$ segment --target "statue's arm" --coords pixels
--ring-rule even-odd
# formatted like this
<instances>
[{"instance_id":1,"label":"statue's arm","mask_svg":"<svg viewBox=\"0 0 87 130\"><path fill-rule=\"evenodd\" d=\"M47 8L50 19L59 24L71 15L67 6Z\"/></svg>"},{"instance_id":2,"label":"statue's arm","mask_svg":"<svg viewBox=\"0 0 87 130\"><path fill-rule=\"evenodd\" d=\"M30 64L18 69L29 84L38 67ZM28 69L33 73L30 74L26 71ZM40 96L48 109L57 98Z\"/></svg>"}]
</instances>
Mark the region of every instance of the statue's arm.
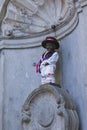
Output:
<instances>
[{"instance_id":1,"label":"statue's arm","mask_svg":"<svg viewBox=\"0 0 87 130\"><path fill-rule=\"evenodd\" d=\"M56 64L56 62L57 62L59 58L59 54L56 52L54 52L52 56L47 60L46 60L48 64Z\"/></svg>"}]
</instances>

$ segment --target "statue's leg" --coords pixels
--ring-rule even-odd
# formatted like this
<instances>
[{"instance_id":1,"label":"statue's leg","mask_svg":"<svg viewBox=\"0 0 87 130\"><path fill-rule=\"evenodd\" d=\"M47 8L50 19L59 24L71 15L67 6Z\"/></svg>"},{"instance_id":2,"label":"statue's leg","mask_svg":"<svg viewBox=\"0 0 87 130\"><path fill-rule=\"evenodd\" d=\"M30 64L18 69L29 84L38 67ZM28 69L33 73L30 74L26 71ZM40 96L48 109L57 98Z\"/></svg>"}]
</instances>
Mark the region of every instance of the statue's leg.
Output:
<instances>
[{"instance_id":1,"label":"statue's leg","mask_svg":"<svg viewBox=\"0 0 87 130\"><path fill-rule=\"evenodd\" d=\"M53 74L49 74L51 75L42 76L41 79L41 84L51 83L55 83L55 78Z\"/></svg>"}]
</instances>

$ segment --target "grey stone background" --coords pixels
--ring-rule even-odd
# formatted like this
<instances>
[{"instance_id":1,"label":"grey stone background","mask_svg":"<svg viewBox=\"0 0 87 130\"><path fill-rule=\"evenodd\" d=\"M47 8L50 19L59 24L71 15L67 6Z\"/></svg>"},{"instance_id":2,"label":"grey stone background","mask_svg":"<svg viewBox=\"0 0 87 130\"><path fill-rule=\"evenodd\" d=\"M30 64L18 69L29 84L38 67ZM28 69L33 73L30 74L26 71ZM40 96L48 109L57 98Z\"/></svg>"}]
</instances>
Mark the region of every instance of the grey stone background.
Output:
<instances>
[{"instance_id":1,"label":"grey stone background","mask_svg":"<svg viewBox=\"0 0 87 130\"><path fill-rule=\"evenodd\" d=\"M2 49L0 52L0 130L21 130L21 112L22 106L24 103L28 95L36 88L40 85L40 75L35 74L35 68L34 63L36 63L44 51L41 46L36 48L18 49ZM56 82L60 84L60 85L68 90L76 105L80 120L80 130L87 130L87 79L87 32L86 34L87 28L87 7L84 7L83 12L79 14L79 23L77 27L70 35L65 38L61 40L60 51L59 49L60 58L57 69L56 76ZM0 4L2 1L0 0Z\"/></svg>"},{"instance_id":2,"label":"grey stone background","mask_svg":"<svg viewBox=\"0 0 87 130\"><path fill-rule=\"evenodd\" d=\"M70 94L74 100L75 104L76 103L80 119L80 130L86 130L87 128L87 102L86 104L87 96L87 59L87 35L86 31L87 27L86 21L87 23L87 15L86 17L87 11L87 7L85 7L82 14L79 15L79 23L75 31L74 32L64 39L63 39L61 43L62 53L62 60L63 82L63 86L68 89Z\"/></svg>"}]
</instances>

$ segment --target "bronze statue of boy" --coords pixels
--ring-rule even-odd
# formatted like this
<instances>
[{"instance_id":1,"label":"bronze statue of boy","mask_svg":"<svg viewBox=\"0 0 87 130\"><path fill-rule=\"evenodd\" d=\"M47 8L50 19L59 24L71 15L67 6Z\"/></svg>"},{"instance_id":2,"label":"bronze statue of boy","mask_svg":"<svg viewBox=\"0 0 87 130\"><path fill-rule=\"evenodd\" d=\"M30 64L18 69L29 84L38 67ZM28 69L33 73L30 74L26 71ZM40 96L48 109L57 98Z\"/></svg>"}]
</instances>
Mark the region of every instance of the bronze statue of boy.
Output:
<instances>
[{"instance_id":1,"label":"bronze statue of boy","mask_svg":"<svg viewBox=\"0 0 87 130\"><path fill-rule=\"evenodd\" d=\"M36 72L39 73L37 72L41 73L41 82L42 84L51 83L55 83L55 78L54 74L56 69L56 62L58 61L59 57L58 52L54 51L57 49L59 49L59 43L56 38L52 37L45 37L47 38L43 41L42 42L42 47L43 47L48 50L44 53L36 66Z\"/></svg>"}]
</instances>

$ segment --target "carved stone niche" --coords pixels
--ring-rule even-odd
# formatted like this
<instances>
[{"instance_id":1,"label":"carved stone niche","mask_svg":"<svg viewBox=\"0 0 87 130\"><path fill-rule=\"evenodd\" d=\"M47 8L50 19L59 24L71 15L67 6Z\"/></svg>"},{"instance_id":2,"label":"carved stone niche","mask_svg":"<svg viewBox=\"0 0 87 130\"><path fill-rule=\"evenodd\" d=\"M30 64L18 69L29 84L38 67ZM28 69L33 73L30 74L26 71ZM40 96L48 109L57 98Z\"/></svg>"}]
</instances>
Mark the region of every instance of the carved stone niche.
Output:
<instances>
[{"instance_id":1,"label":"carved stone niche","mask_svg":"<svg viewBox=\"0 0 87 130\"><path fill-rule=\"evenodd\" d=\"M60 87L59 85L51 84L44 84L46 85L42 85L38 88L33 91L29 96L25 102L23 106L22 113L22 130L78 130L79 126L79 121L75 106L72 101L68 93L65 89L61 88Z\"/></svg>"},{"instance_id":2,"label":"carved stone niche","mask_svg":"<svg viewBox=\"0 0 87 130\"><path fill-rule=\"evenodd\" d=\"M5 0L5 2L3 6L3 8L0 13L2 20L0 20L1 30L0 40L2 40L0 46L0 48L20 48L31 47L41 45L41 41L47 36L56 36L59 41L61 39L72 32L72 31L76 26L78 22L78 13L81 9L81 7L87 4L87 2L79 2L79 0L36 0ZM55 24L55 30L53 27ZM85 0L83 1L87 1L87 0ZM81 4L84 3L83 5Z\"/></svg>"},{"instance_id":3,"label":"carved stone niche","mask_svg":"<svg viewBox=\"0 0 87 130\"><path fill-rule=\"evenodd\" d=\"M52 28L51 28L54 24L58 29L58 30L63 27L67 25L68 22L72 20L75 14L75 10L74 1L72 0L37 0L10 0L9 4L8 2L7 10L2 26L3 36L9 36L13 34L16 37L26 36L30 36L43 35L43 33L48 33L52 32Z\"/></svg>"}]
</instances>

